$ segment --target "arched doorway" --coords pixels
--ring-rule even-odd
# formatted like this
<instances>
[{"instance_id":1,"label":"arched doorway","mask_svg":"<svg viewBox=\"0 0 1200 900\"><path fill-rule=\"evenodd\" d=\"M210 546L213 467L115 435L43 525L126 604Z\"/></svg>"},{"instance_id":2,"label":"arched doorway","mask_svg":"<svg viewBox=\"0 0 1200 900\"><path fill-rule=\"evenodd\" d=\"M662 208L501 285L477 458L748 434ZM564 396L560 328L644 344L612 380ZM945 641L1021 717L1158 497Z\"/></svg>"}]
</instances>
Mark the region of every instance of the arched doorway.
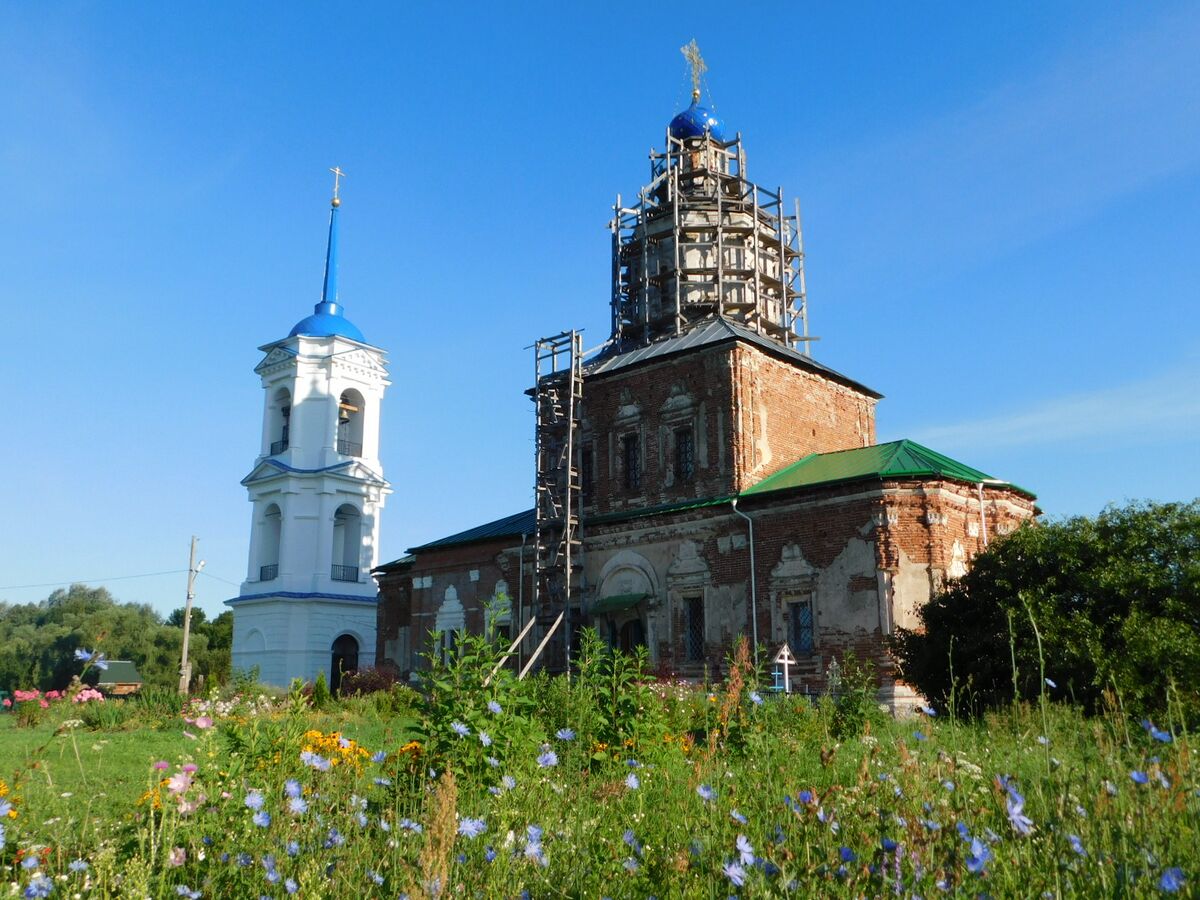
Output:
<instances>
[{"instance_id":1,"label":"arched doorway","mask_svg":"<svg viewBox=\"0 0 1200 900\"><path fill-rule=\"evenodd\" d=\"M628 654L633 653L636 648L645 645L643 625L639 617L624 623L620 628L618 646L622 652Z\"/></svg>"},{"instance_id":2,"label":"arched doorway","mask_svg":"<svg viewBox=\"0 0 1200 900\"><path fill-rule=\"evenodd\" d=\"M344 634L335 639L332 645L332 652L330 682L331 693L339 694L343 674L358 669L359 643L352 635Z\"/></svg>"}]
</instances>

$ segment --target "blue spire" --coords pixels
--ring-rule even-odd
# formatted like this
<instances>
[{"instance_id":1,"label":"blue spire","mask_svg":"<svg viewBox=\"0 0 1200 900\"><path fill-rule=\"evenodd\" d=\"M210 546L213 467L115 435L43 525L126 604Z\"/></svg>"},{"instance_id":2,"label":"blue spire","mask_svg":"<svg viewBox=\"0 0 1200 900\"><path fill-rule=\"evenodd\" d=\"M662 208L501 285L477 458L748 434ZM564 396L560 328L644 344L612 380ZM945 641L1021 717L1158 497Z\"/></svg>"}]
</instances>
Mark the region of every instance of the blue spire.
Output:
<instances>
[{"instance_id":1,"label":"blue spire","mask_svg":"<svg viewBox=\"0 0 1200 900\"><path fill-rule=\"evenodd\" d=\"M313 314L300 321L290 332L289 337L300 335L317 337L342 336L365 344L363 333L342 315L342 310L338 302L338 213L341 201L337 195L338 185L336 179L345 173L335 168L335 184L330 216L326 261L321 301L315 305Z\"/></svg>"}]
</instances>

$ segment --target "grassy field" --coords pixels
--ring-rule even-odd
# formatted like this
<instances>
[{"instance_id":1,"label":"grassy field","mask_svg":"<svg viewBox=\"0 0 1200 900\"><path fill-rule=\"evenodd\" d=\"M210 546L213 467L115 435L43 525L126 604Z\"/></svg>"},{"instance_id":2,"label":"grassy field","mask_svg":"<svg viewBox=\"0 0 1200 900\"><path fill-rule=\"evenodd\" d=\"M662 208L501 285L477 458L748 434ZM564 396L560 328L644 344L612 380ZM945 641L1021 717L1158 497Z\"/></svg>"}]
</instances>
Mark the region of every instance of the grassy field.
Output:
<instances>
[{"instance_id":1,"label":"grassy field","mask_svg":"<svg viewBox=\"0 0 1200 900\"><path fill-rule=\"evenodd\" d=\"M1015 707L976 723L950 722L935 714L900 722L880 714L865 690L814 706L802 699L758 694L749 671L735 667L729 683L714 688L648 684L632 661L596 657L573 679L501 680L483 687L478 657L433 674L422 697L406 689L318 705L298 694L271 704L232 700L215 715L115 715L102 730L61 726L69 710L49 710L44 724L19 728L13 716L0 717L0 769L11 805L0 865L16 896L241 897L612 897L845 896L1140 897L1195 894L1200 833L1200 786L1189 735L1117 715L1089 719L1059 703Z\"/></svg>"}]
</instances>

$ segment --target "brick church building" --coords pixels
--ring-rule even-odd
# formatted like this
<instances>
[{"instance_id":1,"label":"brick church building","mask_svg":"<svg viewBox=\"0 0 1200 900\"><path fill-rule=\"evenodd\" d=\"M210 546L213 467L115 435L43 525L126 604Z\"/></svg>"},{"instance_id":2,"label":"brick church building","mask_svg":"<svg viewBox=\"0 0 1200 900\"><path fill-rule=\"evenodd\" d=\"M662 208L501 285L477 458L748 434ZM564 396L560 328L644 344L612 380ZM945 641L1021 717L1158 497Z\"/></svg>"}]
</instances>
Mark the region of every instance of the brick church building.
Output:
<instances>
[{"instance_id":1,"label":"brick church building","mask_svg":"<svg viewBox=\"0 0 1200 900\"><path fill-rule=\"evenodd\" d=\"M741 134L726 141L721 121L700 103L697 89L691 106L669 123L665 150L651 154L650 180L631 206L617 201L613 222L612 336L600 351L540 377L533 399L548 385L571 385L570 421L539 427L537 507L414 547L406 557L380 566L376 662L409 673L423 667L426 652L452 652L457 634L492 628L515 639L512 665L523 668L562 613L561 635L553 633L537 663L559 669L585 624L623 650L644 644L653 668L685 677L718 676L733 642L742 634L772 656L786 641L796 658L792 690L819 692L827 687L831 663L848 650L874 661L882 678L881 699L900 706L913 702L912 691L896 680L885 639L897 627L913 627L916 612L949 577L959 576L992 536L1007 533L1037 513L1032 494L908 440L876 444L875 409L880 393L817 362L809 353L800 224L781 196L748 180Z\"/></svg>"}]
</instances>

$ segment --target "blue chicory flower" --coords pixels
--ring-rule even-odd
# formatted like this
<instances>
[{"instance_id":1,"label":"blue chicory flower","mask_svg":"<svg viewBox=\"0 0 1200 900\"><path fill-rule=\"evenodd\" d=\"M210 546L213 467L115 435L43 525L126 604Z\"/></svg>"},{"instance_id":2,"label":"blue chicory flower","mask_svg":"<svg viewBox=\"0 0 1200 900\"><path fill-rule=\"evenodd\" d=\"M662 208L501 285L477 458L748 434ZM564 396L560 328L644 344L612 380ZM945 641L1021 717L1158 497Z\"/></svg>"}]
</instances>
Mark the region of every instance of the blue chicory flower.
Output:
<instances>
[{"instance_id":1,"label":"blue chicory flower","mask_svg":"<svg viewBox=\"0 0 1200 900\"><path fill-rule=\"evenodd\" d=\"M1185 883L1185 879L1182 870L1178 867L1172 867L1163 871L1158 883L1160 889L1168 893L1177 893Z\"/></svg>"},{"instance_id":2,"label":"blue chicory flower","mask_svg":"<svg viewBox=\"0 0 1200 900\"><path fill-rule=\"evenodd\" d=\"M577 735L571 728L562 728L556 732L556 738L562 741L573 741Z\"/></svg>"},{"instance_id":3,"label":"blue chicory flower","mask_svg":"<svg viewBox=\"0 0 1200 900\"><path fill-rule=\"evenodd\" d=\"M733 885L737 887L743 886L746 876L746 872L742 865L735 862L729 862L724 865L723 872Z\"/></svg>"},{"instance_id":4,"label":"blue chicory flower","mask_svg":"<svg viewBox=\"0 0 1200 900\"><path fill-rule=\"evenodd\" d=\"M1148 783L1149 779L1148 775L1144 772L1139 770L1135 770L1130 773L1131 780L1140 785L1144 785Z\"/></svg>"},{"instance_id":5,"label":"blue chicory flower","mask_svg":"<svg viewBox=\"0 0 1200 900\"><path fill-rule=\"evenodd\" d=\"M271 822L271 817L269 813L264 810L259 810L252 818L253 823L260 828L265 828L269 826Z\"/></svg>"},{"instance_id":6,"label":"blue chicory flower","mask_svg":"<svg viewBox=\"0 0 1200 900\"><path fill-rule=\"evenodd\" d=\"M89 869L89 865L83 858L77 858L69 863L68 868L73 873L85 872Z\"/></svg>"},{"instance_id":7,"label":"blue chicory flower","mask_svg":"<svg viewBox=\"0 0 1200 900\"><path fill-rule=\"evenodd\" d=\"M488 733L482 730L478 732L478 737L482 746L487 747L492 745L492 739Z\"/></svg>"},{"instance_id":8,"label":"blue chicory flower","mask_svg":"<svg viewBox=\"0 0 1200 900\"><path fill-rule=\"evenodd\" d=\"M697 794L705 801L711 801L715 796L715 792L712 787L706 784L700 784L696 790Z\"/></svg>"},{"instance_id":9,"label":"blue chicory flower","mask_svg":"<svg viewBox=\"0 0 1200 900\"><path fill-rule=\"evenodd\" d=\"M553 767L558 764L558 757L554 751L547 749L537 757L538 766L544 768Z\"/></svg>"},{"instance_id":10,"label":"blue chicory flower","mask_svg":"<svg viewBox=\"0 0 1200 900\"><path fill-rule=\"evenodd\" d=\"M740 855L740 860L743 865L752 865L755 859L753 846L743 834L738 834L736 841L736 847Z\"/></svg>"},{"instance_id":11,"label":"blue chicory flower","mask_svg":"<svg viewBox=\"0 0 1200 900\"><path fill-rule=\"evenodd\" d=\"M966 861L966 865L969 872L977 875L983 873L986 865L992 857L992 853L989 847L977 838L972 839L970 849Z\"/></svg>"},{"instance_id":12,"label":"blue chicory flower","mask_svg":"<svg viewBox=\"0 0 1200 900\"><path fill-rule=\"evenodd\" d=\"M296 796L290 798L288 804L290 813L297 815L302 814L308 811L308 804L302 797Z\"/></svg>"},{"instance_id":13,"label":"blue chicory flower","mask_svg":"<svg viewBox=\"0 0 1200 900\"><path fill-rule=\"evenodd\" d=\"M490 700L487 704L487 709L493 714L499 714L502 712L502 708L500 704L494 700Z\"/></svg>"},{"instance_id":14,"label":"blue chicory flower","mask_svg":"<svg viewBox=\"0 0 1200 900\"><path fill-rule=\"evenodd\" d=\"M294 779L288 779L285 783L284 789L286 797L293 798L301 797L302 790L301 785Z\"/></svg>"},{"instance_id":15,"label":"blue chicory flower","mask_svg":"<svg viewBox=\"0 0 1200 900\"><path fill-rule=\"evenodd\" d=\"M625 783L628 789L635 790L640 787L640 781L635 773L630 772L625 779Z\"/></svg>"},{"instance_id":16,"label":"blue chicory flower","mask_svg":"<svg viewBox=\"0 0 1200 900\"><path fill-rule=\"evenodd\" d=\"M470 732L469 727L460 721L454 720L450 726L455 733L461 737L469 736Z\"/></svg>"},{"instance_id":17,"label":"blue chicory flower","mask_svg":"<svg viewBox=\"0 0 1200 900\"><path fill-rule=\"evenodd\" d=\"M762 697L755 691L751 691L748 696L751 701L756 705L762 705L764 701Z\"/></svg>"},{"instance_id":18,"label":"blue chicory flower","mask_svg":"<svg viewBox=\"0 0 1200 900\"><path fill-rule=\"evenodd\" d=\"M1083 845L1081 839L1076 835L1070 833L1067 837L1073 851L1078 855L1082 857L1087 855L1087 852Z\"/></svg>"},{"instance_id":19,"label":"blue chicory flower","mask_svg":"<svg viewBox=\"0 0 1200 900\"><path fill-rule=\"evenodd\" d=\"M747 818L736 809L731 809L730 814L732 819L736 821L740 824L747 824Z\"/></svg>"},{"instance_id":20,"label":"blue chicory flower","mask_svg":"<svg viewBox=\"0 0 1200 900\"><path fill-rule=\"evenodd\" d=\"M264 803L264 799L260 790L251 790L246 795L244 801L246 807L252 810L262 810Z\"/></svg>"},{"instance_id":21,"label":"blue chicory flower","mask_svg":"<svg viewBox=\"0 0 1200 900\"><path fill-rule=\"evenodd\" d=\"M471 818L467 817L462 819L458 828L458 833L463 836L469 838L475 838L486 831L486 824L484 819L480 818Z\"/></svg>"}]
</instances>

